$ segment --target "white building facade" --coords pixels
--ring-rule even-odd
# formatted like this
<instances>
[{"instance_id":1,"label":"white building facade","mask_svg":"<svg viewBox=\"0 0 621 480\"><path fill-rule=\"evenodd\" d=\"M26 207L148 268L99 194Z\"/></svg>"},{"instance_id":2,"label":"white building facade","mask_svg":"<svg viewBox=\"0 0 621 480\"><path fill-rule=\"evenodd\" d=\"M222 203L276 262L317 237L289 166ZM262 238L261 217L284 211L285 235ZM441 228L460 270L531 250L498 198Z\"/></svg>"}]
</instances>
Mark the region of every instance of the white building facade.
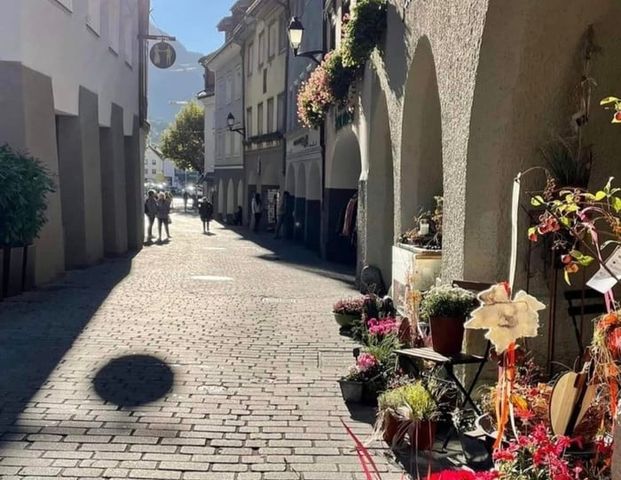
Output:
<instances>
[{"instance_id":1,"label":"white building facade","mask_svg":"<svg viewBox=\"0 0 621 480\"><path fill-rule=\"evenodd\" d=\"M52 176L56 185L55 193L49 196L48 221L36 243L36 283L45 283L68 269L95 264L105 255L116 255L141 247L143 236L142 200L143 174L143 147L146 129L146 75L145 71L146 45L139 35L147 33L149 0L5 0L0 18L0 92L12 92L8 95L0 94L0 141L18 150L25 150L41 160Z\"/></svg>"}]
</instances>

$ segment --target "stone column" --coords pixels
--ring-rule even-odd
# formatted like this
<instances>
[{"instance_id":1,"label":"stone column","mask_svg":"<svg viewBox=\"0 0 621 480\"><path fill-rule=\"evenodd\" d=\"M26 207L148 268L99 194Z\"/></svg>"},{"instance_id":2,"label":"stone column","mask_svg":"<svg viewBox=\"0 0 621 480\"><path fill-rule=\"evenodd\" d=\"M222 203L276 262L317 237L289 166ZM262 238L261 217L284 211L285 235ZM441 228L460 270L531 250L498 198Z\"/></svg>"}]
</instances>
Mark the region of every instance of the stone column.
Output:
<instances>
[{"instance_id":1,"label":"stone column","mask_svg":"<svg viewBox=\"0 0 621 480\"><path fill-rule=\"evenodd\" d=\"M113 103L111 117L111 127L100 128L101 176L102 182L101 189L103 216L103 226L104 248L105 255L110 256L120 255L126 252L128 247L126 193L125 149L123 123L123 109L117 105Z\"/></svg>"},{"instance_id":2,"label":"stone column","mask_svg":"<svg viewBox=\"0 0 621 480\"><path fill-rule=\"evenodd\" d=\"M143 183L143 176L141 167L143 161L140 150L140 134L138 118L134 116L132 132L132 136L125 136L125 159L126 193L127 225L128 247L131 250L138 250L142 247L144 235Z\"/></svg>"},{"instance_id":3,"label":"stone column","mask_svg":"<svg viewBox=\"0 0 621 480\"><path fill-rule=\"evenodd\" d=\"M46 215L47 221L34 243L36 247L35 270L35 283L39 285L50 281L64 271L64 253L59 178L54 102L51 78L15 62L0 62L0 136L0 144L8 143L14 149L28 152L42 162L56 184L55 192L48 195Z\"/></svg>"},{"instance_id":4,"label":"stone column","mask_svg":"<svg viewBox=\"0 0 621 480\"><path fill-rule=\"evenodd\" d=\"M68 269L88 266L98 262L103 256L102 206L101 201L101 171L99 146L98 99L96 95L80 87L79 100L79 117L59 116L57 122L62 207L64 212L72 212L63 216L65 243L65 262Z\"/></svg>"}]
</instances>

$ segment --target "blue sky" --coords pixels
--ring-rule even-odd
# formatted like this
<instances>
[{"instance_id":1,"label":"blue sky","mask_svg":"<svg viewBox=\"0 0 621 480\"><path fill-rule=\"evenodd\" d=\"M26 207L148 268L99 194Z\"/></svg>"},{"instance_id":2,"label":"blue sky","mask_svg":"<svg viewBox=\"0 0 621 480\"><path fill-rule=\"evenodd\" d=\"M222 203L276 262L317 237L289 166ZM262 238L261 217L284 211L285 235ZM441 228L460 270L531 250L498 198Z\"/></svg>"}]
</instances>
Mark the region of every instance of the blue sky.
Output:
<instances>
[{"instance_id":1,"label":"blue sky","mask_svg":"<svg viewBox=\"0 0 621 480\"><path fill-rule=\"evenodd\" d=\"M189 50L205 54L217 49L223 42L223 34L217 30L216 26L220 19L229 14L234 0L151 0L151 20L156 26L174 36Z\"/></svg>"}]
</instances>

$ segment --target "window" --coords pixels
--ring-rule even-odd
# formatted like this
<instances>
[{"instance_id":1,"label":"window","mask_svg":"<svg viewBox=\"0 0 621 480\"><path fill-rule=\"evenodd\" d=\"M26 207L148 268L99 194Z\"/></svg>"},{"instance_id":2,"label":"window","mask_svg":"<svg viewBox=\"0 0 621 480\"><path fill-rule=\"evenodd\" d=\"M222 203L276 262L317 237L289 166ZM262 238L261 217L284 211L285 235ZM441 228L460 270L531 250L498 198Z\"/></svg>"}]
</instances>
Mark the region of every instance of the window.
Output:
<instances>
[{"instance_id":1,"label":"window","mask_svg":"<svg viewBox=\"0 0 621 480\"><path fill-rule=\"evenodd\" d=\"M274 57L277 51L278 45L278 22L274 21L269 25L268 32L268 58L270 59Z\"/></svg>"},{"instance_id":2,"label":"window","mask_svg":"<svg viewBox=\"0 0 621 480\"><path fill-rule=\"evenodd\" d=\"M245 128L246 138L248 138L252 136L253 132L253 111L252 107L250 107L246 109L245 123L246 122Z\"/></svg>"},{"instance_id":3,"label":"window","mask_svg":"<svg viewBox=\"0 0 621 480\"><path fill-rule=\"evenodd\" d=\"M232 83L233 79L231 74L229 74L226 79L226 103L229 104L232 102L232 94L233 88Z\"/></svg>"},{"instance_id":4,"label":"window","mask_svg":"<svg viewBox=\"0 0 621 480\"><path fill-rule=\"evenodd\" d=\"M264 69L263 72L263 87L262 92L265 94L267 91L267 69Z\"/></svg>"},{"instance_id":5,"label":"window","mask_svg":"<svg viewBox=\"0 0 621 480\"><path fill-rule=\"evenodd\" d=\"M242 72L241 65L240 65L236 67L235 76L235 80L234 84L235 88L235 99L237 100L241 99L242 93Z\"/></svg>"},{"instance_id":6,"label":"window","mask_svg":"<svg viewBox=\"0 0 621 480\"><path fill-rule=\"evenodd\" d=\"M267 100L267 110L266 129L266 133L270 133L274 131L274 98L271 98Z\"/></svg>"},{"instance_id":7,"label":"window","mask_svg":"<svg viewBox=\"0 0 621 480\"><path fill-rule=\"evenodd\" d=\"M259 67L263 65L265 61L266 48L265 41L265 31L264 31L259 34L258 41L258 63Z\"/></svg>"},{"instance_id":8,"label":"window","mask_svg":"<svg viewBox=\"0 0 621 480\"><path fill-rule=\"evenodd\" d=\"M154 167L152 170L152 174L156 174L157 172L157 171Z\"/></svg>"},{"instance_id":9,"label":"window","mask_svg":"<svg viewBox=\"0 0 621 480\"><path fill-rule=\"evenodd\" d=\"M261 135L264 133L263 128L263 104L262 102L258 104L257 109L257 135Z\"/></svg>"},{"instance_id":10,"label":"window","mask_svg":"<svg viewBox=\"0 0 621 480\"><path fill-rule=\"evenodd\" d=\"M283 15L279 21L279 31L278 46L280 53L286 50L288 45L287 24L287 19Z\"/></svg>"},{"instance_id":11,"label":"window","mask_svg":"<svg viewBox=\"0 0 621 480\"><path fill-rule=\"evenodd\" d=\"M254 60L254 42L250 42L247 48L246 65L247 76L251 76L253 72Z\"/></svg>"},{"instance_id":12,"label":"window","mask_svg":"<svg viewBox=\"0 0 621 480\"><path fill-rule=\"evenodd\" d=\"M156 165L157 163L157 162L154 158L152 161L152 165Z\"/></svg>"},{"instance_id":13,"label":"window","mask_svg":"<svg viewBox=\"0 0 621 480\"><path fill-rule=\"evenodd\" d=\"M99 35L101 28L101 4L99 0L88 0L87 11L86 23L89 28L94 32Z\"/></svg>"},{"instance_id":14,"label":"window","mask_svg":"<svg viewBox=\"0 0 621 480\"><path fill-rule=\"evenodd\" d=\"M109 0L108 3L109 10L108 15L108 28L109 46L114 52L118 53L119 49L120 33L120 5L119 0Z\"/></svg>"},{"instance_id":15,"label":"window","mask_svg":"<svg viewBox=\"0 0 621 480\"><path fill-rule=\"evenodd\" d=\"M285 131L285 92L279 94L277 98L277 130L281 132Z\"/></svg>"}]
</instances>

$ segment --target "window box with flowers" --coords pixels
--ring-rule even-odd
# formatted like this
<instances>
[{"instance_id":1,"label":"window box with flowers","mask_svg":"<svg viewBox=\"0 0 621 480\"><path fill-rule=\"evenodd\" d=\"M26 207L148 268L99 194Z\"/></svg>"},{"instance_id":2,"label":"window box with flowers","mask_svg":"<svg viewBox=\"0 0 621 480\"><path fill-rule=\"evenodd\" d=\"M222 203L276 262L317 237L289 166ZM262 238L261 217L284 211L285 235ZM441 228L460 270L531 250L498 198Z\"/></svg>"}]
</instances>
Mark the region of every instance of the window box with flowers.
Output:
<instances>
[{"instance_id":1,"label":"window box with flowers","mask_svg":"<svg viewBox=\"0 0 621 480\"><path fill-rule=\"evenodd\" d=\"M346 105L350 96L352 86L360 75L373 50L379 45L386 29L387 0L359 0L353 10L352 16L344 27L344 39L340 48L329 53L322 62L311 74L308 80L301 85L298 94L298 116L303 125L309 128L319 128L323 123L330 108L339 105Z\"/></svg>"}]
</instances>

